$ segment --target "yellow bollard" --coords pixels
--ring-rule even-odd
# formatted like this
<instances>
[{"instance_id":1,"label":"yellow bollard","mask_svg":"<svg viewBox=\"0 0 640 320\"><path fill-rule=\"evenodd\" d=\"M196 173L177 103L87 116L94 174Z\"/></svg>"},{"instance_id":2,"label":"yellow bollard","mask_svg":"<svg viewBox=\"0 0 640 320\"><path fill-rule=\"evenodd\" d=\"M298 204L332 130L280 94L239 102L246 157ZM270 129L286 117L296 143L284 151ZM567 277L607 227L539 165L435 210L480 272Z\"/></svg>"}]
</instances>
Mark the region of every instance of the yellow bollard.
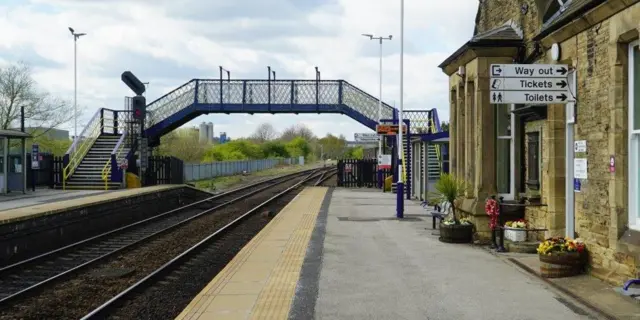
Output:
<instances>
[{"instance_id":1,"label":"yellow bollard","mask_svg":"<svg viewBox=\"0 0 640 320\"><path fill-rule=\"evenodd\" d=\"M394 177L390 176L386 178L385 178L384 182L383 191L385 192L389 192L391 191L391 187L393 182L393 178Z\"/></svg>"},{"instance_id":2,"label":"yellow bollard","mask_svg":"<svg viewBox=\"0 0 640 320\"><path fill-rule=\"evenodd\" d=\"M136 188L140 188L141 186L141 181L139 177L133 173L127 172L126 175L126 187L127 189Z\"/></svg>"}]
</instances>

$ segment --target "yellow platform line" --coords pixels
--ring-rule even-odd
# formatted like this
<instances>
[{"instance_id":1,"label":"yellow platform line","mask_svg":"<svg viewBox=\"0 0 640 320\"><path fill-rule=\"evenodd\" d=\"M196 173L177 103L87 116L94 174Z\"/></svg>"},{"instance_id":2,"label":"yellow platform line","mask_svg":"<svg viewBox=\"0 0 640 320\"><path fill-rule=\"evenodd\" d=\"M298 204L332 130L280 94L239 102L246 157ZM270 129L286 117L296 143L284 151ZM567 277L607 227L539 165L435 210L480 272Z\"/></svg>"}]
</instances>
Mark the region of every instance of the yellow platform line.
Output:
<instances>
[{"instance_id":1,"label":"yellow platform line","mask_svg":"<svg viewBox=\"0 0 640 320\"><path fill-rule=\"evenodd\" d=\"M184 320L199 319L287 319L306 252L322 203L328 189L324 187L311 187L305 189L292 201L236 255L233 259L191 302L176 319Z\"/></svg>"}]
</instances>

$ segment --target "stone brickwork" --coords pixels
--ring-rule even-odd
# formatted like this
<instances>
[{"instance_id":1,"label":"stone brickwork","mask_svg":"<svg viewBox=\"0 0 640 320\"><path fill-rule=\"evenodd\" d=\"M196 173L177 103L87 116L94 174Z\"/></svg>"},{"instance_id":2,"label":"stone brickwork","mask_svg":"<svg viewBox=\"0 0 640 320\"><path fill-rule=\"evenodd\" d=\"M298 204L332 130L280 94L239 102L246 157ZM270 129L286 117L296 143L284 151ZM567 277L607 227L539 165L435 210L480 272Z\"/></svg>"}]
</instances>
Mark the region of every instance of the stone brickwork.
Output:
<instances>
[{"instance_id":1,"label":"stone brickwork","mask_svg":"<svg viewBox=\"0 0 640 320\"><path fill-rule=\"evenodd\" d=\"M590 252L591 273L598 278L617 284L634 277L640 277L640 245L630 242L624 235L628 235L627 156L628 77L627 44L639 38L640 4L621 0L611 0L585 14L583 19L574 20L540 40L543 52L534 63L553 63L549 50L552 43L558 43L562 51L559 63L568 64L577 71L577 116L574 139L587 141L588 153L575 155L588 158L588 179L582 183L582 191L575 194L575 222L576 236L585 240ZM459 58L451 63L447 70L452 71L463 65L466 71L464 77L448 71L451 96L451 150L452 172L471 181L473 189L461 203L461 209L472 213L480 239L490 236L483 204L488 195L496 194L495 133L495 107L488 102L488 68L491 63L512 63L515 56L505 49L503 56L492 55ZM532 226L550 230L530 237L540 239L550 236L563 236L565 232L565 133L565 105L547 105L547 119L525 123L525 132L540 131L541 161L539 196L542 206L527 208L525 214ZM541 19L538 14L538 6L545 1L523 0L481 0L477 19L477 32L482 33L512 21L522 30L527 56L533 53L534 43L533 39L541 30ZM610 156L616 156L616 172L611 174L608 167ZM525 159L524 171L530 166ZM534 192L526 190L525 194L531 196Z\"/></svg>"}]
</instances>

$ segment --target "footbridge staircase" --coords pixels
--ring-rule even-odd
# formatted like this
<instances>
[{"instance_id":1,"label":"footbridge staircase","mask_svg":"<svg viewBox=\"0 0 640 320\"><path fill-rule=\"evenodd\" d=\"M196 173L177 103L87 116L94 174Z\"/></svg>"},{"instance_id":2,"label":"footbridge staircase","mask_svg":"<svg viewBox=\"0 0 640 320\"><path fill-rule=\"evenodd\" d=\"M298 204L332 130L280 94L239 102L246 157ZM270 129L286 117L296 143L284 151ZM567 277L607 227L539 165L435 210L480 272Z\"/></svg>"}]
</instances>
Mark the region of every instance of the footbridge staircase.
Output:
<instances>
[{"instance_id":1,"label":"footbridge staircase","mask_svg":"<svg viewBox=\"0 0 640 320\"><path fill-rule=\"evenodd\" d=\"M242 113L246 114L265 113L275 114L282 113L294 114L307 113L329 113L346 115L370 129L375 130L378 114L378 99L344 80L229 80L193 79L148 104L145 128L145 133L150 147L156 147L160 142L160 137L183 125L201 115L213 113ZM408 142L411 135L427 135L436 130L437 116L436 108L429 110L409 110L404 113L404 118L410 122L410 134L406 136ZM100 129L91 128L92 136L83 143L90 143L91 148L79 151L70 150L65 157L70 159L65 177L72 179L76 171L99 137L108 134L122 135L127 130L119 129L105 131L102 124ZM136 150L126 143L127 139L123 138L118 150L112 149L109 166L105 160L102 177L110 181L118 174L118 158L128 158ZM398 120L398 110L386 103L382 103L382 119ZM115 113L115 118L126 118L117 114L128 112L123 110ZM403 166L404 175L410 168L410 162L409 167ZM101 133L95 137L95 132Z\"/></svg>"}]
</instances>

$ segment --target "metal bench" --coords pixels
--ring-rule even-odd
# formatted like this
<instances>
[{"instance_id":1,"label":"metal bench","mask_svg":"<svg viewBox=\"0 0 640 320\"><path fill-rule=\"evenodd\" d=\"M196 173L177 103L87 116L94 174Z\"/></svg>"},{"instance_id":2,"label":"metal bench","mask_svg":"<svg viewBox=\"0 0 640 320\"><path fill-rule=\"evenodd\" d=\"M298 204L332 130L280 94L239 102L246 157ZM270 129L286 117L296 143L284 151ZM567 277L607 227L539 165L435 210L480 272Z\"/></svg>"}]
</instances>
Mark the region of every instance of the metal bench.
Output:
<instances>
[{"instance_id":1,"label":"metal bench","mask_svg":"<svg viewBox=\"0 0 640 320\"><path fill-rule=\"evenodd\" d=\"M448 214L449 209L449 205L447 202L443 202L435 205L434 210L430 211L430 215L432 218L432 229L434 229L435 230L437 226L436 222L437 220L442 221ZM424 209L428 204L425 200L421 203Z\"/></svg>"}]
</instances>

